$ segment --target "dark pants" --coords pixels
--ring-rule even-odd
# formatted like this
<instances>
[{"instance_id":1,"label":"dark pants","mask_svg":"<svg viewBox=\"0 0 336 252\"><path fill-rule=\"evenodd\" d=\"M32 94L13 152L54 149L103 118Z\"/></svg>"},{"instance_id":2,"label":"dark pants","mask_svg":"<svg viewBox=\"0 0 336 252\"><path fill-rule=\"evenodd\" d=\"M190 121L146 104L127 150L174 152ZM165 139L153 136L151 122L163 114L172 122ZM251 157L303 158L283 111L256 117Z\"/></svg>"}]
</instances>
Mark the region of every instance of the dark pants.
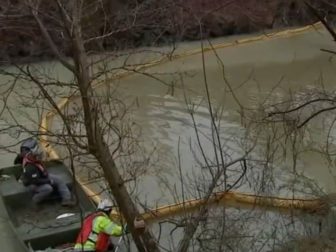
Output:
<instances>
[{"instance_id":1,"label":"dark pants","mask_svg":"<svg viewBox=\"0 0 336 252\"><path fill-rule=\"evenodd\" d=\"M53 185L49 184L37 185L28 185L29 189L33 192L33 197L32 199L34 203L39 203L43 201L45 199L53 192L54 188L55 187L62 199L62 201L70 200L71 198L71 194L65 182L60 178L57 175L49 174L49 178L53 181Z\"/></svg>"}]
</instances>

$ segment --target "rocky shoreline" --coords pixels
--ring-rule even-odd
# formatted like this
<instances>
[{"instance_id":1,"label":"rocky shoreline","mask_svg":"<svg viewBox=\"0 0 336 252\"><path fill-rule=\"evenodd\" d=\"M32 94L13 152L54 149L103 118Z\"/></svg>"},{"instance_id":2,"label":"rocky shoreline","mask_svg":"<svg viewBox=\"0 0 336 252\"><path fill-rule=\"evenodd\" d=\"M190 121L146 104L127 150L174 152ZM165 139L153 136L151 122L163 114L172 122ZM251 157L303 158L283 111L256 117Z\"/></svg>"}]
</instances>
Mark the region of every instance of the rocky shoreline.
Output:
<instances>
[{"instance_id":1,"label":"rocky shoreline","mask_svg":"<svg viewBox=\"0 0 336 252\"><path fill-rule=\"evenodd\" d=\"M100 1L88 0L83 10L84 14L82 20L83 36L86 41L86 49L92 53L98 53L105 50L114 51L144 46L154 46L183 41L199 40L201 37L218 37L236 34L250 33L264 30L311 24L317 20L307 9L304 1L296 0L186 0L153 0L133 1L107 0ZM50 59L53 55L42 36L36 22L30 12L29 6L22 4L21 1L9 0L0 7L0 21L2 25L0 32L0 61L4 64ZM52 5L53 1L44 1L39 8L41 18L55 43L62 53L67 56L71 55L70 43L64 33L57 6ZM332 23L336 18L336 5L331 3L327 0L310 0L311 4L318 9L325 18ZM200 30L200 24L202 24L202 36Z\"/></svg>"}]
</instances>

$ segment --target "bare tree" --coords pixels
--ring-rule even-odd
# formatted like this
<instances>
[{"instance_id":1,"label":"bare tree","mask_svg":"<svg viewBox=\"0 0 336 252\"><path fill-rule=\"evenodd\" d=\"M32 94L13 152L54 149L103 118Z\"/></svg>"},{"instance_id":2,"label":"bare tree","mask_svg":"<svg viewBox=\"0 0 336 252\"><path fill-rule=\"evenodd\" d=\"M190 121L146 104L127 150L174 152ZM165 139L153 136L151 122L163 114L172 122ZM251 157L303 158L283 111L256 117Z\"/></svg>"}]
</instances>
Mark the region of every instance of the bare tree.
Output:
<instances>
[{"instance_id":1,"label":"bare tree","mask_svg":"<svg viewBox=\"0 0 336 252\"><path fill-rule=\"evenodd\" d=\"M63 83L59 80L50 78L46 73L45 79L38 70L29 64L25 66L17 66L18 72L12 73L3 70L3 74L11 75L33 83L38 87L38 97L46 99L50 105L44 107L55 111L63 122L66 134L65 144L73 149L74 153L90 154L100 166L113 196L130 229L135 243L139 251L159 251L155 239L148 228L139 232L134 229L134 220L140 216L138 209L126 188L125 179L121 175L115 160L115 153L120 153L120 149L125 147L126 139L130 140L132 137L127 129L112 124L113 119L117 117L123 118L126 109L121 109L122 103L109 104L110 100L104 101L112 114L105 115L104 106L101 99L94 90L93 86L96 81L107 76L107 70L95 71L93 65L98 62L104 62L104 56L93 61L88 55L89 42L102 40L118 31L109 28L100 35L94 32L94 28L99 26L92 25L92 30L87 31L90 24L88 17L99 11L106 11L105 6L100 6L96 3L77 0L71 1L61 1L55 0L47 6L53 10L46 11L41 1L26 1L26 5L35 21L41 35L56 58L67 71L72 75L73 83ZM64 110L58 106L56 98L57 87L60 92L79 93L81 109L76 116L82 116L84 130L78 131L72 127L74 118L69 117ZM71 49L71 57L67 58L64 53L64 48L55 42L53 29L57 30L56 34L61 34L68 43ZM102 20L110 24L105 16ZM86 24L86 31L81 24ZM110 132L115 134L109 137ZM107 66L102 64L103 68Z\"/></svg>"}]
</instances>

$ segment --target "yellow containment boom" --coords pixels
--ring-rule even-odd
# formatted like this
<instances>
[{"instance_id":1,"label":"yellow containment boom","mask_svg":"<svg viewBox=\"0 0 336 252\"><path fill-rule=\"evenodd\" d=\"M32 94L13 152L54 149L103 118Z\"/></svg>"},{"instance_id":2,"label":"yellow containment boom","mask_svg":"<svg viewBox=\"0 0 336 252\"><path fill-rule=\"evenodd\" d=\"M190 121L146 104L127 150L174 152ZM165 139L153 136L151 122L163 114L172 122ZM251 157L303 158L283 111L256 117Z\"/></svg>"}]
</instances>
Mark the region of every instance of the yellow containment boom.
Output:
<instances>
[{"instance_id":1,"label":"yellow containment boom","mask_svg":"<svg viewBox=\"0 0 336 252\"><path fill-rule=\"evenodd\" d=\"M183 202L160 207L150 210L142 214L142 218L147 221L151 222L159 219L194 211L207 204L208 206L212 205L213 206L217 204L223 206L239 208L268 208L274 211L284 211L295 210L304 211L312 213L318 213L327 209L326 201L321 199L298 199L264 196L260 196L230 191L231 192L222 192L214 193L208 200L202 199L197 199L187 200ZM116 211L114 211L111 216L112 219L117 220L121 218L120 214Z\"/></svg>"},{"instance_id":2,"label":"yellow containment boom","mask_svg":"<svg viewBox=\"0 0 336 252\"><path fill-rule=\"evenodd\" d=\"M328 205L324 199L308 199L286 198L267 196L261 196L231 191L229 192L219 192L215 193L208 199L193 199L178 203L151 209L141 215L147 221L151 222L158 219L176 215L180 215L198 209L202 206L206 205L213 206L217 204L228 207L243 208L250 208L261 207L279 211L298 210L315 213L320 213L321 211L328 210ZM315 24L300 28L291 29L279 32L272 33L240 39L232 42L218 44L204 48L196 48L177 55L173 55L173 59L177 59L201 53L202 51L209 52L215 49L238 46L258 41L281 38L298 35L312 29L317 29L321 27L321 22ZM48 134L54 118L58 113L57 109L54 108L42 118L39 130L41 134L41 143L51 159L58 159L59 157L48 140ZM136 68L137 71L144 70L172 60L164 55L163 57L141 65ZM99 196L92 191L80 181L79 182L85 191L95 202L99 202ZM60 112L75 96L62 99L56 106ZM132 75L135 72L122 72L114 76L113 80L118 79ZM118 211L114 211L111 216L113 219L120 220L121 216ZM93 88L96 88L103 83L95 83Z\"/></svg>"}]
</instances>

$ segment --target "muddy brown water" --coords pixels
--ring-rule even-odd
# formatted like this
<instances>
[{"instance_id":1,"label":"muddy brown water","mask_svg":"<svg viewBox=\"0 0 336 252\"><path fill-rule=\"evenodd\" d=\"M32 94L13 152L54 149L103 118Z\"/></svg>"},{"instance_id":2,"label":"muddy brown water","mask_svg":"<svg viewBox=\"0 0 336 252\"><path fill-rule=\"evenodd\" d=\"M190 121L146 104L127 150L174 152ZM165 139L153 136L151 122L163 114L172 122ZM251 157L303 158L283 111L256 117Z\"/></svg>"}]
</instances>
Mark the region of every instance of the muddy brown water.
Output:
<instances>
[{"instance_id":1,"label":"muddy brown water","mask_svg":"<svg viewBox=\"0 0 336 252\"><path fill-rule=\"evenodd\" d=\"M201 134L201 143L209 158L213 159L212 143L208 140L211 135L211 127L207 105L204 99L205 91L201 53L170 61L147 69L145 74L133 74L110 83L116 95L128 104L134 103L132 110L132 117L141 127L142 132L141 139L146 148L151 149L155 145L157 150L151 174L140 178L137 191L140 199L151 207L175 202L176 198L182 200L180 173L178 165L180 155L181 169L185 184L191 184L199 179L200 171L199 163L202 159L198 150L191 118L186 108L185 96L194 103L198 105L195 114L196 124ZM330 49L336 48L335 44L325 31L319 29L288 37L272 39L219 49L215 50L225 67L225 76L230 83L240 103L248 108L256 108L259 102L270 97L269 92L273 90L272 101L280 102L289 98L289 93L297 91L301 92L305 89L321 89L321 79L325 89L332 90L336 77L336 64L333 56L320 50L321 48ZM205 57L205 69L212 102L215 108L221 108L221 118L220 135L227 153L234 157L238 157L241 150L239 139L247 130L242 126L238 106L223 79L221 63L213 52L206 52ZM336 192L336 185L333 168L327 164L320 154L306 151L299 155L298 169L311 179L327 193ZM22 97L27 103L32 104L30 92L39 92L27 82L20 82L15 89L15 93L9 99L8 105L13 112L16 119L31 130L36 130L35 126L43 111L20 105ZM38 69L49 75L66 80L72 79L69 73L57 63L46 62L34 65ZM3 147L8 142L14 145L8 149L14 152L18 150L17 140L26 137L25 133L17 134L16 129L11 129L0 135ZM291 162L276 165L275 175L282 178L281 183L291 182ZM157 57L157 53L142 52L132 56L131 62L144 62ZM15 154L2 151L1 166L11 165ZM317 143L325 140L320 127L316 126L310 137ZM200 47L200 42L182 43L178 48L179 52ZM8 122L13 123L10 113L6 111L1 115L3 128ZM290 196L292 192L275 188L270 194ZM67 95L68 89L62 88L54 96L58 100ZM56 118L51 129L56 132L64 126ZM184 186L185 197L194 197L198 194ZM214 39L213 44L234 40L241 37ZM240 190L248 192L259 190L251 186L241 186ZM106 93L104 86L97 87L97 93L103 98ZM157 80L158 78L167 83L176 83L173 89ZM8 78L3 76L2 92L8 88L5 84ZM110 64L121 64L123 60L119 60ZM96 190L99 182L91 185ZM160 51L164 49L155 48L150 50ZM62 149L57 148L58 152L62 155ZM156 78L147 77L153 74ZM298 190L297 195L303 194Z\"/></svg>"},{"instance_id":2,"label":"muddy brown water","mask_svg":"<svg viewBox=\"0 0 336 252\"><path fill-rule=\"evenodd\" d=\"M191 145L196 149L195 135L192 127L191 118L186 109L184 94L194 103L199 105L195 114L197 126L206 137L201 136L203 146L211 158L211 143L205 139L210 136L210 126L208 112L204 99L205 93L201 53L193 56L189 56L150 68L145 72L169 83L174 80L178 83L173 90L155 79L139 74L133 75L116 81L112 84L125 100L136 101L137 106L134 110L134 118L142 127L144 141L150 145L157 144L163 152L162 158L173 157L177 156L179 137L181 142L180 153L183 171L189 174L193 172L197 173L196 160L191 153L189 140L193 139ZM217 53L225 66L225 74L241 104L248 108L255 108L260 100L268 98L270 90L274 89L271 101L280 102L287 99L289 93L302 92L304 88L321 90L321 81L324 89L332 89L335 81L335 62L332 55L320 51L321 48L330 49L334 48L334 44L328 34L322 31L312 31L288 38L282 38L219 49ZM206 52L205 57L206 73L211 97L214 107L222 109L221 135L228 146L227 152L235 155L239 148L235 138L245 130L241 125L237 105L223 80L221 65L213 52ZM310 152L305 152L300 155L297 168L315 180L328 192L333 192L336 188L333 173L320 155ZM314 133L310 136L318 141L325 141L320 133L321 129L317 126ZM153 183L151 178L144 183L143 191L152 193ZM166 167L166 172L175 175L179 172L176 168ZM166 202L165 188L162 196L158 194L156 198ZM176 176L170 181L172 185L178 185ZM281 166L281 169L290 169L289 164ZM183 88L179 82L182 78L184 84Z\"/></svg>"},{"instance_id":3,"label":"muddy brown water","mask_svg":"<svg viewBox=\"0 0 336 252\"><path fill-rule=\"evenodd\" d=\"M126 101L137 103L133 108L133 115L136 121L142 128L142 137L145 145L150 146L157 145L163 161L160 165L164 166L167 173L176 174L176 163L173 169L171 162L176 161L178 140L180 136L181 143L180 152L183 170L191 170L195 160L190 151L189 140L195 137L191 122L191 118L186 109L184 94L193 102L200 105L196 112L197 125L208 134L210 126L208 112L204 98L205 93L201 53L192 56L188 56L149 68L146 73L151 74L169 84L175 81L176 83L173 89L153 78L140 74L134 74L112 82L113 89ZM320 51L321 48L332 49L334 44L329 35L322 28L286 38L269 39L215 50L225 67L225 74L241 104L248 108L254 108L260 100L266 99L269 95L270 90L274 89L272 100L281 101L287 98L289 92L299 91L305 87L311 88L316 87L321 88L321 79L326 89L331 89L335 78L335 63L332 55ZM205 57L206 73L211 97L214 107L222 109L222 128L221 133L225 139L244 130L240 123L239 107L228 90L223 78L221 65L213 52L206 52ZM15 94L11 95L7 103L15 115L15 119L32 130L36 130L35 125L46 110L26 109L30 105L34 106L30 95L32 91L36 95L39 91L26 82L20 82L15 89ZM318 154L310 153L304 153L300 159L299 165L307 175L313 178L328 192L333 192L336 188L334 179L329 168ZM46 62L39 64L35 64L36 70L56 79L71 80L70 74L57 63ZM147 48L129 57L128 62L143 63L158 57L160 51L169 51L169 48ZM178 48L177 52L200 48L200 42L182 43ZM213 45L224 42L231 42L241 37L237 36L212 41ZM4 166L11 164L14 154L3 155L2 162ZM2 143L10 142L14 144L18 141L3 133L1 137ZM151 191L153 177L143 185L143 191ZM56 92L54 97L59 100L67 94L66 88L61 87L63 94ZM13 122L9 113L5 109L2 119ZM9 85L4 85L9 78L3 77L2 91L7 89ZM205 148L211 153L210 142L204 140ZM115 60L112 64L119 65L123 63L123 58ZM237 140L228 139L228 143L233 145L232 149L238 148L233 142ZM13 129L6 130L14 137L17 132ZM96 90L104 95L105 90L102 86ZM58 123L56 119L53 126L56 130ZM155 198L166 202L160 195ZM9 149L15 152L18 146ZM22 104L22 98L27 104ZM22 133L19 138L25 138ZM182 89L181 78L184 84ZM4 126L7 122L1 121Z\"/></svg>"}]
</instances>

